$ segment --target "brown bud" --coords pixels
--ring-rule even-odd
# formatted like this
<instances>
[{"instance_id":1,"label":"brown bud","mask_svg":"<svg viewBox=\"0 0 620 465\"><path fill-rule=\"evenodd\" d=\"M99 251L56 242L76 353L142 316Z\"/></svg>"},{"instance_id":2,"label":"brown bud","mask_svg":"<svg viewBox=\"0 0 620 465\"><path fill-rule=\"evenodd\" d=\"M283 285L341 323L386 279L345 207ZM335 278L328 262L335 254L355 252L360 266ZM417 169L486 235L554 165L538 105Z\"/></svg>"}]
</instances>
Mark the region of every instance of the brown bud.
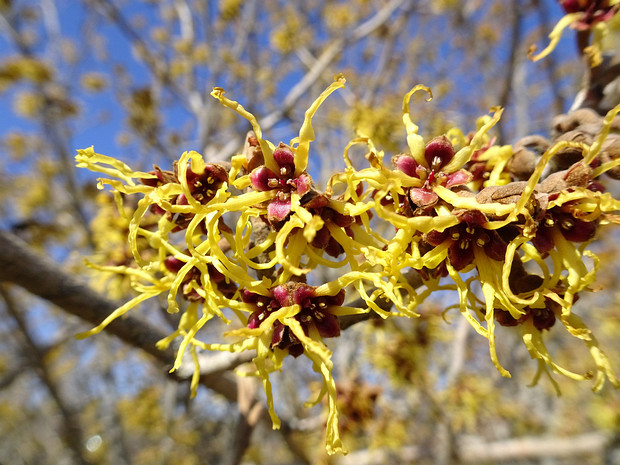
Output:
<instances>
[{"instance_id":1,"label":"brown bud","mask_svg":"<svg viewBox=\"0 0 620 465\"><path fill-rule=\"evenodd\" d=\"M572 165L583 159L583 149L578 147L564 147L555 154L551 161L554 171L567 169ZM578 129L560 135L555 142L571 142L582 143L590 146L594 139L590 134L579 129Z\"/></svg>"},{"instance_id":2,"label":"brown bud","mask_svg":"<svg viewBox=\"0 0 620 465\"><path fill-rule=\"evenodd\" d=\"M549 140L541 136L537 135L529 135L531 136L526 136L519 140L514 146L515 151L521 148L526 148L540 155L541 155L549 148L550 144Z\"/></svg>"},{"instance_id":3,"label":"brown bud","mask_svg":"<svg viewBox=\"0 0 620 465\"><path fill-rule=\"evenodd\" d=\"M167 170L162 170L158 165L153 165L154 170L149 173L158 177L156 178L144 178L140 179L141 183L152 187L156 187L160 185L171 183L178 183L178 179L175 172Z\"/></svg>"},{"instance_id":4,"label":"brown bud","mask_svg":"<svg viewBox=\"0 0 620 465\"><path fill-rule=\"evenodd\" d=\"M513 182L504 186L501 186L491 194L491 198L493 202L497 202L503 204L510 204L517 203L521 197L522 194L527 185L527 181L519 181L517 182Z\"/></svg>"},{"instance_id":5,"label":"brown bud","mask_svg":"<svg viewBox=\"0 0 620 465\"><path fill-rule=\"evenodd\" d=\"M492 196L494 192L498 190L501 186L489 186L482 189L479 193L475 195L476 201L481 204L485 204L492 203L494 201Z\"/></svg>"},{"instance_id":6,"label":"brown bud","mask_svg":"<svg viewBox=\"0 0 620 465\"><path fill-rule=\"evenodd\" d=\"M569 187L587 187L592 177L592 170L589 166L582 162L577 162L568 169L565 178L565 180Z\"/></svg>"},{"instance_id":7,"label":"brown bud","mask_svg":"<svg viewBox=\"0 0 620 465\"><path fill-rule=\"evenodd\" d=\"M253 131L249 131L246 136L246 140L244 146L243 152L245 155L247 162L247 168L246 166L247 173L253 171L256 167L264 165L264 159L262 151L260 147L259 142L255 135Z\"/></svg>"},{"instance_id":8,"label":"brown bud","mask_svg":"<svg viewBox=\"0 0 620 465\"><path fill-rule=\"evenodd\" d=\"M556 137L561 134L572 131L585 124L596 124L600 126L602 123L602 119L600 115L592 109L586 108L582 108L566 114L559 115L552 119L552 131Z\"/></svg>"},{"instance_id":9,"label":"brown bud","mask_svg":"<svg viewBox=\"0 0 620 465\"><path fill-rule=\"evenodd\" d=\"M525 180L529 178L534 171L538 160L538 157L536 153L522 146L518 148L516 146L512 157L507 161L506 168L517 180Z\"/></svg>"},{"instance_id":10,"label":"brown bud","mask_svg":"<svg viewBox=\"0 0 620 465\"><path fill-rule=\"evenodd\" d=\"M601 153L601 159L603 163L615 160L620 157L620 135L614 134L610 134L605 141L602 146ZM620 180L620 165L606 171L606 174L613 179Z\"/></svg>"},{"instance_id":11,"label":"brown bud","mask_svg":"<svg viewBox=\"0 0 620 465\"><path fill-rule=\"evenodd\" d=\"M527 180L534 171L539 158L550 146L550 142L544 137L537 135L530 135L519 140L513 147L513 155L508 161L506 167L509 172L519 180Z\"/></svg>"},{"instance_id":12,"label":"brown bud","mask_svg":"<svg viewBox=\"0 0 620 465\"><path fill-rule=\"evenodd\" d=\"M551 174L539 184L539 190L544 193L550 194L557 193L571 187L587 187L591 179L591 175L592 171L590 167L581 162L577 162L568 169Z\"/></svg>"}]
</instances>

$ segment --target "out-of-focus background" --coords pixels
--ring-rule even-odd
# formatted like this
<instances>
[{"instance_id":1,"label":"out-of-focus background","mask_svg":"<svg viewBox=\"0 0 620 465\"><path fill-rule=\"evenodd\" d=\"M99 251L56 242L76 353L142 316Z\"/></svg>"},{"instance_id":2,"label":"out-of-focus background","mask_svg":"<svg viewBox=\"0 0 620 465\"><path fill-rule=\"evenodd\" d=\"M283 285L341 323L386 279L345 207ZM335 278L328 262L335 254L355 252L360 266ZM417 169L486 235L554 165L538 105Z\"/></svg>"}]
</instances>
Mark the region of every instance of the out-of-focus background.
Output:
<instances>
[{"instance_id":1,"label":"out-of-focus background","mask_svg":"<svg viewBox=\"0 0 620 465\"><path fill-rule=\"evenodd\" d=\"M429 104L416 96L411 109L423 135L437 135L456 125L465 132L475 129L476 119L497 105L507 108L493 135L508 145L529 134L549 135L551 119L579 103L589 77L577 50L575 31L567 30L554 53L536 64L526 59L530 45L547 46L547 35L564 13L556 0L203 0L0 0L0 227L58 265L60 271L88 279L103 296L119 302L132 297L126 282L103 281L83 266L82 257L119 264L129 255L121 236L116 243L109 234L118 223L111 200L96 189L96 175L74 167L74 151L94 145L95 151L121 159L135 169L169 168L184 150L197 150L208 160L225 160L240 150L250 125L209 95L216 85L258 117L266 138L276 143L297 136L305 110L339 72L347 78L346 88L330 97L313 120L317 138L313 144L309 169L320 187L342 164L342 152L357 127L390 156L407 147L401 114L402 96L417 83L431 87L434 98ZM72 336L92 326L17 286L0 285L0 464L49 464L357 464L401 463L620 464L620 396L609 387L594 395L589 384L558 378L561 398L546 378L529 388L536 367L516 335L504 330L498 335L500 356L514 378L502 379L489 360L487 341L477 336L464 320L441 313L457 297L443 294L425 304L420 320L368 322L349 327L333 344L343 437L351 453L344 457L328 457L323 448L324 418L321 406L305 410L302 403L317 387L307 363L287 359L284 372L274 377L278 411L286 427L274 432L266 417L247 430L238 417L245 389L240 380L234 392L201 386L197 398L189 400L188 381L173 377L144 350L105 334L78 341ZM616 240L603 234L595 248L603 260L598 293L576 306L620 370L620 353ZM587 349L560 335L549 334L548 345L558 359L585 366L589 357ZM131 313L166 334L175 327L159 302ZM610 93L596 103L601 112L618 103ZM605 43L620 45L613 23Z\"/></svg>"}]
</instances>

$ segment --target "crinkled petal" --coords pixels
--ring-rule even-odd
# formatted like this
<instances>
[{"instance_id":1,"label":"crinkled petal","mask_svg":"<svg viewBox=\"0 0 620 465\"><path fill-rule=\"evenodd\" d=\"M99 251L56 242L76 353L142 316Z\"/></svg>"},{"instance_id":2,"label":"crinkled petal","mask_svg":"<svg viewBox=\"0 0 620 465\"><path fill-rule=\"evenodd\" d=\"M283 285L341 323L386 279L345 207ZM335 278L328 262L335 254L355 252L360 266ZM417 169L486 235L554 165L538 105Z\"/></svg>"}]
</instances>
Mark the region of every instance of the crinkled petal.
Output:
<instances>
[{"instance_id":1,"label":"crinkled petal","mask_svg":"<svg viewBox=\"0 0 620 465\"><path fill-rule=\"evenodd\" d=\"M278 171L279 167L273 157L274 146L270 142L262 138L262 132L255 116L246 110L242 105L237 102L224 97L225 90L220 87L214 87L210 95L219 100L222 105L230 108L249 121L253 129L262 151L264 159L265 165L274 171Z\"/></svg>"},{"instance_id":2,"label":"crinkled petal","mask_svg":"<svg viewBox=\"0 0 620 465\"><path fill-rule=\"evenodd\" d=\"M536 55L528 54L530 59L533 61L537 61L549 55L555 48L559 42L564 29L579 19L583 15L582 11L577 13L570 13L561 18L555 26L549 35L550 43L546 48Z\"/></svg>"}]
</instances>

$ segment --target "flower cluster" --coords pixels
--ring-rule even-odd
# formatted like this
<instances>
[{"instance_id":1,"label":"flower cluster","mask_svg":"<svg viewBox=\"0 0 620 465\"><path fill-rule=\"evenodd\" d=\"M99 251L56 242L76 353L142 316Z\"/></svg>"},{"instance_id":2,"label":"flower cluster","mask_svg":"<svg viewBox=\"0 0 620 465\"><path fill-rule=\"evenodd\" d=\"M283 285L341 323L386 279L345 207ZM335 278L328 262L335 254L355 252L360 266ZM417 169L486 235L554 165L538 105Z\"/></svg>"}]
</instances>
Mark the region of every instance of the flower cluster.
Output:
<instances>
[{"instance_id":1,"label":"flower cluster","mask_svg":"<svg viewBox=\"0 0 620 465\"><path fill-rule=\"evenodd\" d=\"M384 164L384 154L362 133L344 149L345 169L331 178L325 191L317 190L307 170L314 133L311 118L330 94L345 85L339 76L308 109L297 139L276 145L264 138L256 118L217 87L211 95L249 121L254 131L247 136L244 150L227 164L208 163L196 152L185 152L169 171L156 167L150 172L136 172L117 160L95 153L92 148L78 151L78 165L106 174L99 186L111 185L120 208L127 197L140 196L126 228L135 264L96 268L128 275L138 295L84 336L99 332L114 319L151 297L166 294L169 312L184 312L177 330L159 344L163 348L180 339L175 370L188 350L196 364L192 386L195 391L198 380L197 350L254 351L253 372L262 379L274 428L279 425L269 375L280 369L286 355L308 358L324 383L315 404L328 397L327 450L331 453L343 450L338 427L337 388L332 373L331 353L326 340L340 336L342 316L373 313L381 317L417 317L420 304L437 290L453 290L457 303L445 311L457 310L489 344L490 359L504 376L511 376L502 365L495 344L497 326L520 333L529 355L538 362L538 376L555 372L577 379L595 378L594 389L600 389L606 379L620 385L593 334L573 310L573 303L594 284L599 259L586 248L604 226L616 223L620 202L605 192L598 178L620 166L620 151L605 143L619 106L600 121L599 132L589 141L555 140L535 154L530 143L500 146L488 133L501 117L501 108L479 119L476 131L467 135L457 129L425 140L419 133L409 108L412 95L421 90L433 98L429 88L418 85L405 95L402 108L408 151L394 156ZM577 373L556 364L544 343L544 333L562 327L585 344L592 354L596 373ZM201 330L214 317L232 326L224 341L205 341ZM351 162L348 152L353 145L363 145L369 165L358 170ZM569 152L578 156L566 162ZM325 282L324 275L338 276Z\"/></svg>"}]
</instances>

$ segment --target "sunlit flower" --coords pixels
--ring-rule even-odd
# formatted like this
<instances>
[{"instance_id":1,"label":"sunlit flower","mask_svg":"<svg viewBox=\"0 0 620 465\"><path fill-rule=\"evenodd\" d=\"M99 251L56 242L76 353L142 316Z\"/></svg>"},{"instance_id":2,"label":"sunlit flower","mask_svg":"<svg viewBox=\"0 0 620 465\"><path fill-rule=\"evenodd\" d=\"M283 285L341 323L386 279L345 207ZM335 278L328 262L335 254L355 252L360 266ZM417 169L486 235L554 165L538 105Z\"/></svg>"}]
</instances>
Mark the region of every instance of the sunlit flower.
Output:
<instances>
[{"instance_id":1,"label":"sunlit flower","mask_svg":"<svg viewBox=\"0 0 620 465\"><path fill-rule=\"evenodd\" d=\"M206 163L197 152L185 152L170 170L135 171L120 161L97 153L91 148L77 152L78 165L105 174L98 187L111 186L126 231L129 257L108 266L90 264L93 268L125 276L137 295L81 337L99 332L114 320L150 298L164 296L170 313L181 312L178 327L157 345L163 349L178 341L177 355L172 370L179 368L187 351L195 364L191 385L194 394L200 378L197 349L253 353L253 361L242 370L262 380L273 427L280 427L269 376L282 369L285 356L308 358L323 384L313 406L327 398L328 407L326 447L329 453L344 451L338 431L337 387L333 376L332 354L325 341L341 334L341 316L373 312L382 317L419 317L418 306L435 291L453 291L458 298L453 307L488 341L491 361L502 375L511 376L501 363L496 344L496 328L520 332L527 351L538 363L537 377L555 372L580 380L590 377L558 366L545 346L543 335L562 327L586 344L596 364L595 389L600 389L606 379L620 386L609 361L589 329L573 311L573 303L594 284L600 260L585 247L606 224L619 224L620 202L598 184L597 178L620 165L618 157L600 155L618 107L606 116L600 133L592 142L560 141L529 157L526 169L514 170L520 159L510 146L497 146L489 132L500 118L501 108L477 121L476 131L467 136L455 128L426 142L412 118L408 104L416 90L431 91L418 85L403 98L402 113L409 152L392 157L394 167L383 165L384 153L362 134L344 147L345 170L332 176L324 192L317 191L307 170L310 144L314 139L311 119L324 100L345 82L339 76L307 110L298 138L276 146L263 138L256 118L216 87L212 95L251 122L254 133L247 134L245 150L228 164ZM213 317L236 325L222 335L232 342L204 342L203 337L217 337L210 331L199 332ZM550 161L564 150L572 150L580 161L545 177ZM357 143L367 148L368 167L356 170L347 151ZM345 289L355 304L344 305ZM332 271L333 281L320 281Z\"/></svg>"},{"instance_id":2,"label":"sunlit flower","mask_svg":"<svg viewBox=\"0 0 620 465\"><path fill-rule=\"evenodd\" d=\"M448 248L448 258L451 265L458 271L462 270L474 261L474 247L479 247L483 249L485 254L494 260L504 260L507 246L496 230L485 229L485 225L489 222L483 213L475 211L468 211L452 212L459 218L460 223L441 232L432 231L424 235L424 240L432 246L438 246L447 241L451 242Z\"/></svg>"},{"instance_id":3,"label":"sunlit flower","mask_svg":"<svg viewBox=\"0 0 620 465\"><path fill-rule=\"evenodd\" d=\"M337 337L340 333L339 315L359 313L359 309L343 307L345 292L337 281L317 287L298 282L289 282L264 289L252 290L248 288L241 289L240 294L242 302L240 308L250 313L245 327L231 331L224 335L243 339L230 344L206 344L196 340L196 345L205 349L238 352L249 350L256 350L256 357L252 360L257 369L257 374L263 381L270 415L275 429L280 427L280 422L275 412L273 397L269 375L274 371L281 369L283 358L288 354L298 357L302 354L312 361L313 369L323 377L323 387L316 400L307 403L308 406L317 405L326 395L328 402L327 435L327 452L332 453L344 451L340 438L338 425L337 390L332 374L333 365L330 352L323 342L323 338Z\"/></svg>"},{"instance_id":4,"label":"sunlit flower","mask_svg":"<svg viewBox=\"0 0 620 465\"><path fill-rule=\"evenodd\" d=\"M263 321L272 313L283 307L288 307L294 305L299 305L299 311L294 317L300 324L306 336L310 335L310 330L315 329L322 338L338 337L340 333L339 319L330 311L335 307L341 307L344 301L345 294L344 290L333 296L316 296L316 288L303 283L287 283L270 289L270 297L260 295L243 289L241 295L243 301L256 307L248 319L248 328L253 329L258 328ZM304 346L291 330L280 321L276 321L273 326L273 331L271 343L271 348L286 350L296 358L304 352Z\"/></svg>"},{"instance_id":5,"label":"sunlit flower","mask_svg":"<svg viewBox=\"0 0 620 465\"><path fill-rule=\"evenodd\" d=\"M447 137L441 136L433 139L425 146L423 163L419 163L412 155L401 155L394 157L393 163L399 170L412 177L418 178L422 183L422 187L410 187L408 197L415 206L423 208L434 205L439 199L438 195L432 190L435 185L450 188L468 183L473 177L471 173L461 169L454 171L443 169L453 160L455 153L454 149Z\"/></svg>"},{"instance_id":6,"label":"sunlit flower","mask_svg":"<svg viewBox=\"0 0 620 465\"><path fill-rule=\"evenodd\" d=\"M206 204L212 200L217 192L228 179L228 173L221 165L210 163L204 163L187 161L184 180L192 199L202 204ZM156 177L139 179L143 184L153 187L159 187L171 183L181 184L179 180L178 164L174 163L174 171L164 171L156 165L150 173ZM177 213L167 212L161 207L154 204L152 210L157 213L167 214L168 220L176 224L175 232L186 228L194 217L193 213ZM184 191L169 200L172 205L189 205L188 196Z\"/></svg>"},{"instance_id":7,"label":"sunlit flower","mask_svg":"<svg viewBox=\"0 0 620 465\"><path fill-rule=\"evenodd\" d=\"M324 223L320 216L312 214L304 205L312 188L312 180L307 171L310 144L315 138L312 119L321 104L336 90L344 87L345 79L339 75L331 85L315 100L307 111L298 136L288 144L280 143L277 147L271 142L263 138L261 129L256 118L238 103L225 97L223 89L215 87L211 95L219 100L223 105L232 109L245 118L251 123L256 143L244 159L238 158L233 160L233 172L239 172L243 169L250 172L234 180L235 187L242 189L251 186L261 197L246 195L248 199L245 208L251 209L267 222L276 234L270 237L276 245L275 249L278 264L284 267L286 274L300 276L306 274L311 269L302 266L300 261L308 242L312 242L317 231L321 229Z\"/></svg>"},{"instance_id":8,"label":"sunlit flower","mask_svg":"<svg viewBox=\"0 0 620 465\"><path fill-rule=\"evenodd\" d=\"M272 155L279 171L275 172L266 166L261 166L253 170L250 174L251 185L258 191L276 191L276 197L268 202L267 213L267 219L269 223L273 225L285 220L291 211L291 194L295 193L301 198L310 191L312 184L311 178L306 172L301 172L296 176L295 158L292 148L282 143L273 151Z\"/></svg>"}]
</instances>

